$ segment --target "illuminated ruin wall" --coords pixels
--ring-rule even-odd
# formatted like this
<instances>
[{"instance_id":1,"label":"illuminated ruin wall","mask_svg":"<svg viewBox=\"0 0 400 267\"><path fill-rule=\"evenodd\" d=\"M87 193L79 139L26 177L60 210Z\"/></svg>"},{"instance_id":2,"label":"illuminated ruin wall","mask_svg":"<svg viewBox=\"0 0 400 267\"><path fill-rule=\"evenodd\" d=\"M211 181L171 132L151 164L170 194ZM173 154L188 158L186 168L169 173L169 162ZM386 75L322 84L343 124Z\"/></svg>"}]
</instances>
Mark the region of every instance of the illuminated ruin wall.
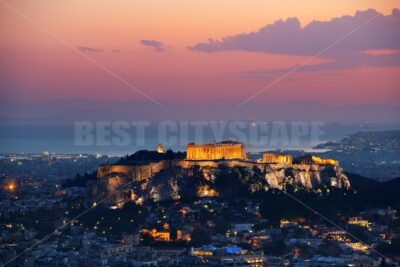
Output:
<instances>
[{"instance_id":1,"label":"illuminated ruin wall","mask_svg":"<svg viewBox=\"0 0 400 267\"><path fill-rule=\"evenodd\" d=\"M111 174L118 174L126 176L131 179L138 180L144 180L149 178L163 169L167 168L168 162L164 161L159 162L140 165L102 165L97 168L97 178L101 178Z\"/></svg>"},{"instance_id":2,"label":"illuminated ruin wall","mask_svg":"<svg viewBox=\"0 0 400 267\"><path fill-rule=\"evenodd\" d=\"M312 161L313 164L322 165L331 165L333 166L337 164L337 161L332 159L323 159L319 157L313 156L312 155L312 159L313 163Z\"/></svg>"},{"instance_id":3,"label":"illuminated ruin wall","mask_svg":"<svg viewBox=\"0 0 400 267\"><path fill-rule=\"evenodd\" d=\"M263 156L263 161L264 163L275 164L281 163L288 164L292 164L293 159L291 155L283 154L278 154L264 153Z\"/></svg>"},{"instance_id":4,"label":"illuminated ruin wall","mask_svg":"<svg viewBox=\"0 0 400 267\"><path fill-rule=\"evenodd\" d=\"M338 162L336 160L330 159L325 159L315 156L303 156L305 157L301 157L296 160L296 163L302 164L306 164L325 165L329 165L333 166L338 165Z\"/></svg>"},{"instance_id":5,"label":"illuminated ruin wall","mask_svg":"<svg viewBox=\"0 0 400 267\"><path fill-rule=\"evenodd\" d=\"M244 159L245 157L243 146L241 143L231 142L225 143L203 144L187 144L187 155L186 160L211 160L234 159Z\"/></svg>"}]
</instances>

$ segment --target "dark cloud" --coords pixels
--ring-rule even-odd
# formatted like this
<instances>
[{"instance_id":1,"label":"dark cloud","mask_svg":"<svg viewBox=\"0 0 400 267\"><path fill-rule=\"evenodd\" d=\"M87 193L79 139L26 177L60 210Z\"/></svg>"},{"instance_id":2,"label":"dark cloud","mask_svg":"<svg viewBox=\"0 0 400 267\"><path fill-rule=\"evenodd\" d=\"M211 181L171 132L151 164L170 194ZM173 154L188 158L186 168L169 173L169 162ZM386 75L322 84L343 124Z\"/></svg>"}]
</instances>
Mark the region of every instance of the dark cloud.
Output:
<instances>
[{"instance_id":1,"label":"dark cloud","mask_svg":"<svg viewBox=\"0 0 400 267\"><path fill-rule=\"evenodd\" d=\"M342 70L354 68L362 66L381 67L391 67L400 66L400 54L382 55L371 55L361 52L360 53L356 52L339 54L331 57L333 59L329 62L312 65L306 65L302 66L295 71L298 72L326 72L336 70ZM241 73L241 77L254 78L262 78L260 79L272 78L276 75L280 76L286 73L296 67L295 65L294 67L290 68L274 70L258 71L249 71Z\"/></svg>"},{"instance_id":2,"label":"dark cloud","mask_svg":"<svg viewBox=\"0 0 400 267\"><path fill-rule=\"evenodd\" d=\"M165 47L165 46L162 42L155 40L140 40L140 43L145 46L152 48L154 51L158 52L162 52L166 50Z\"/></svg>"},{"instance_id":3,"label":"dark cloud","mask_svg":"<svg viewBox=\"0 0 400 267\"><path fill-rule=\"evenodd\" d=\"M255 32L245 33L225 37L219 40L212 39L187 48L191 50L207 52L230 51L239 51L262 52L276 54L311 56L326 49L321 55L332 61L311 66L302 66L301 71L315 71L352 68L363 65L376 66L398 66L400 63L398 55L371 55L363 52L367 50L391 49L396 50L400 49L400 9L394 9L390 15L385 16L374 10L357 11L354 16L343 16L326 22L314 21L302 28L297 18L290 18L284 21L280 20L266 26ZM256 73L246 73L252 75Z\"/></svg>"},{"instance_id":4,"label":"dark cloud","mask_svg":"<svg viewBox=\"0 0 400 267\"><path fill-rule=\"evenodd\" d=\"M79 51L86 53L87 52L100 52L103 50L101 49L94 48L92 47L83 46L79 46L77 47Z\"/></svg>"},{"instance_id":5,"label":"dark cloud","mask_svg":"<svg viewBox=\"0 0 400 267\"><path fill-rule=\"evenodd\" d=\"M255 32L245 33L232 36L228 36L218 40L211 39L206 42L200 43L188 48L194 50L208 52L213 52L227 50L236 50L296 55L313 55L348 34L350 35L336 45L329 49L329 51L348 50L385 49L400 49L400 10L393 9L392 14L387 16L380 14L374 10L359 11L353 16L344 16L339 18L335 18L326 22L314 21L302 28L297 18L290 18L285 21L280 20L266 26ZM366 23L370 18L374 18L371 22L362 27L360 26ZM359 27L361 29L350 33Z\"/></svg>"}]
</instances>

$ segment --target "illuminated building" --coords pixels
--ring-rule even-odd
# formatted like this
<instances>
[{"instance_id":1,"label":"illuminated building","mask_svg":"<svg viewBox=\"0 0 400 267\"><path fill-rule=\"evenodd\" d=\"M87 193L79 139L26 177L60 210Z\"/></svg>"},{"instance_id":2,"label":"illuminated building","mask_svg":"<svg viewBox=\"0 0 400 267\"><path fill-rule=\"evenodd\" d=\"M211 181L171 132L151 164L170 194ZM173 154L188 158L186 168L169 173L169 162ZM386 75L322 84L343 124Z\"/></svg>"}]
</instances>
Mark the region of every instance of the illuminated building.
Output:
<instances>
[{"instance_id":1,"label":"illuminated building","mask_svg":"<svg viewBox=\"0 0 400 267\"><path fill-rule=\"evenodd\" d=\"M198 196L201 197L215 197L219 195L217 191L216 190L211 188L207 185L203 186L199 186L197 192Z\"/></svg>"},{"instance_id":2,"label":"illuminated building","mask_svg":"<svg viewBox=\"0 0 400 267\"><path fill-rule=\"evenodd\" d=\"M5 189L11 192L15 190L16 188L16 184L13 182L11 182L7 184L4 186Z\"/></svg>"},{"instance_id":3,"label":"illuminated building","mask_svg":"<svg viewBox=\"0 0 400 267\"><path fill-rule=\"evenodd\" d=\"M234 159L245 159L245 155L243 145L242 143L231 141L223 141L223 142L208 144L196 144L192 143L187 145L187 155L186 160L211 160Z\"/></svg>"},{"instance_id":4,"label":"illuminated building","mask_svg":"<svg viewBox=\"0 0 400 267\"><path fill-rule=\"evenodd\" d=\"M256 252L245 250L239 247L223 247L219 248L212 245L209 245L198 248L192 248L190 252L193 255L199 256L207 259L207 261L210 265L229 266L264 266L266 259L262 251L261 252L255 251Z\"/></svg>"},{"instance_id":5,"label":"illuminated building","mask_svg":"<svg viewBox=\"0 0 400 267\"><path fill-rule=\"evenodd\" d=\"M190 242L191 240L190 232L189 234L188 232L181 230L177 230L177 240L187 241Z\"/></svg>"},{"instance_id":6,"label":"illuminated building","mask_svg":"<svg viewBox=\"0 0 400 267\"><path fill-rule=\"evenodd\" d=\"M349 218L349 219L347 223L351 225L356 225L362 227L368 228L368 229L370 228L370 224L368 220L363 219L360 217L353 217Z\"/></svg>"},{"instance_id":7,"label":"illuminated building","mask_svg":"<svg viewBox=\"0 0 400 267\"><path fill-rule=\"evenodd\" d=\"M169 230L158 230L154 228L151 230L143 229L141 230L141 234L149 234L154 240L161 241L171 241L171 237L170 232Z\"/></svg>"},{"instance_id":8,"label":"illuminated building","mask_svg":"<svg viewBox=\"0 0 400 267\"><path fill-rule=\"evenodd\" d=\"M282 228L287 227L294 226L298 225L298 222L295 220L290 220L290 221L286 219L284 219L284 218L280 220L280 227Z\"/></svg>"},{"instance_id":9,"label":"illuminated building","mask_svg":"<svg viewBox=\"0 0 400 267\"><path fill-rule=\"evenodd\" d=\"M165 150L162 144L158 144L156 148L156 151L159 153L165 153Z\"/></svg>"},{"instance_id":10,"label":"illuminated building","mask_svg":"<svg viewBox=\"0 0 400 267\"><path fill-rule=\"evenodd\" d=\"M352 250L361 252L366 253L369 251L369 247L366 245L360 242L349 242L345 244L347 245L346 246L352 249Z\"/></svg>"},{"instance_id":11,"label":"illuminated building","mask_svg":"<svg viewBox=\"0 0 400 267\"><path fill-rule=\"evenodd\" d=\"M263 161L264 163L275 164L281 163L292 164L292 160L293 160L291 155L284 154L280 154L264 153L263 156Z\"/></svg>"}]
</instances>

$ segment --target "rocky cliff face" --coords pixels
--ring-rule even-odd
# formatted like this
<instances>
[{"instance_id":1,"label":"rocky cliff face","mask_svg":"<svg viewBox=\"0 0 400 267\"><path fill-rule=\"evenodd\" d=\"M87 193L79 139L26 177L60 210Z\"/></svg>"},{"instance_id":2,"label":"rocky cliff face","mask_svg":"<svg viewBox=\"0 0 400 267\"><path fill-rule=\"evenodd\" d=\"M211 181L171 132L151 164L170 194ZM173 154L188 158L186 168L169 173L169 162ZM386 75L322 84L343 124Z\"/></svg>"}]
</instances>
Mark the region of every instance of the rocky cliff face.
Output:
<instances>
[{"instance_id":1,"label":"rocky cliff face","mask_svg":"<svg viewBox=\"0 0 400 267\"><path fill-rule=\"evenodd\" d=\"M98 204L99 203L103 203L107 205L118 205L118 203L124 204L126 202L130 200L129 191L130 185L123 187L131 181L124 176L117 174L108 175L99 179L93 183L90 190L90 194L91 198L89 202L90 205Z\"/></svg>"},{"instance_id":2,"label":"rocky cliff face","mask_svg":"<svg viewBox=\"0 0 400 267\"><path fill-rule=\"evenodd\" d=\"M322 186L341 188L345 190L350 188L349 180L339 165L333 166L324 166L300 164L286 165L272 165L248 164L232 165L230 161L229 164L213 164L212 166L191 164L190 165L168 164L166 168L162 168L147 179L134 180L130 173L109 173L97 180L91 188L92 203L106 199L103 203L110 205L122 205L130 200L140 203L151 199L155 201L178 200L182 198L209 197L217 196L226 197L237 197L238 195L249 194L259 191L273 189L285 190L289 186L299 189L312 190Z\"/></svg>"},{"instance_id":3,"label":"rocky cliff face","mask_svg":"<svg viewBox=\"0 0 400 267\"><path fill-rule=\"evenodd\" d=\"M290 185L307 189L312 189L321 185L326 185L346 189L350 188L350 182L339 165L333 166L328 165L326 166L297 165L293 165L291 166L278 168L272 167L266 172L265 177L270 188L284 189L288 185Z\"/></svg>"}]
</instances>

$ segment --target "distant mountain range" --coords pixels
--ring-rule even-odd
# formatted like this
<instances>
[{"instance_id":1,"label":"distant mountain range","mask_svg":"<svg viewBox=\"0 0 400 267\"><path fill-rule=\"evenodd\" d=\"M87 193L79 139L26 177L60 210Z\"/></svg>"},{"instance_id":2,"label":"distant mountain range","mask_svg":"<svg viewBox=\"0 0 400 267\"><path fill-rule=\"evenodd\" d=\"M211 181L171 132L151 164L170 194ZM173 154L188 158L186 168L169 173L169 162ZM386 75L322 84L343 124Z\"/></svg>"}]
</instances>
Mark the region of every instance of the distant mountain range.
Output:
<instances>
[{"instance_id":1,"label":"distant mountain range","mask_svg":"<svg viewBox=\"0 0 400 267\"><path fill-rule=\"evenodd\" d=\"M281 103L272 99L269 103L261 103L253 102L239 107L237 103L210 104L206 103L193 104L174 102L163 102L161 107L149 101L129 101L117 102L81 99L62 99L50 101L31 103L14 102L0 99L0 120L5 121L26 120L55 121L92 120L150 120L154 121L167 120L284 120L296 120L351 121L368 121L391 122L400 122L400 106L373 104L360 104L337 106L329 106L313 101L302 101Z\"/></svg>"}]
</instances>

